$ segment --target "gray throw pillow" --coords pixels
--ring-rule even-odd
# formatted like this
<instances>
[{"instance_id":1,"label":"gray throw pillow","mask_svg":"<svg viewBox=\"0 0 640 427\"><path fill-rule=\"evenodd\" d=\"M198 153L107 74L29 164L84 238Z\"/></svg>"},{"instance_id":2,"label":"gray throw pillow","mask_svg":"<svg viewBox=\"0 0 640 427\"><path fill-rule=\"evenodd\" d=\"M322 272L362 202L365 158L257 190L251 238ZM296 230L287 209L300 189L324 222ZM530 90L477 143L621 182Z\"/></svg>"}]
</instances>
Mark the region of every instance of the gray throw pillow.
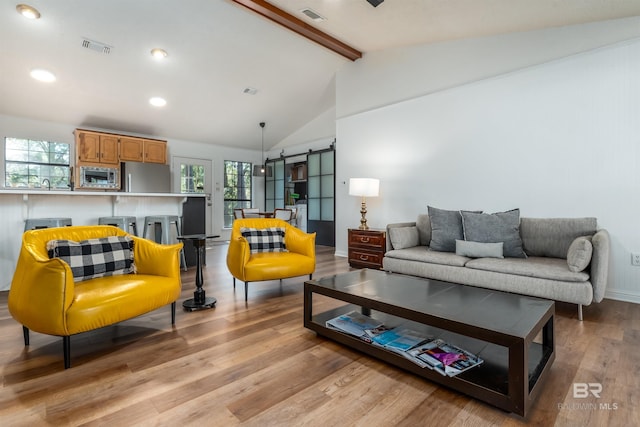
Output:
<instances>
[{"instance_id":1,"label":"gray throw pillow","mask_svg":"<svg viewBox=\"0 0 640 427\"><path fill-rule=\"evenodd\" d=\"M389 228L389 236L393 249L402 249L412 247L419 246L419 237L418 228L414 226L410 227L393 227Z\"/></svg>"},{"instance_id":2,"label":"gray throw pillow","mask_svg":"<svg viewBox=\"0 0 640 427\"><path fill-rule=\"evenodd\" d=\"M456 240L456 254L459 255L474 258L504 258L503 253L503 242L493 243L483 243L471 241L460 240Z\"/></svg>"},{"instance_id":3,"label":"gray throw pillow","mask_svg":"<svg viewBox=\"0 0 640 427\"><path fill-rule=\"evenodd\" d=\"M428 213L431 224L431 238L429 246L432 250L447 252L455 252L456 248L456 240L464 240L462 224L462 219L459 211L444 210L428 206Z\"/></svg>"},{"instance_id":4,"label":"gray throw pillow","mask_svg":"<svg viewBox=\"0 0 640 427\"><path fill-rule=\"evenodd\" d=\"M519 209L515 209L510 211L487 214L461 211L464 234L464 240L486 243L490 243L503 242L503 255L506 257L527 258L523 250L519 229L520 220Z\"/></svg>"},{"instance_id":5,"label":"gray throw pillow","mask_svg":"<svg viewBox=\"0 0 640 427\"><path fill-rule=\"evenodd\" d=\"M567 263L570 271L575 272L580 272L586 269L590 262L593 251L593 247L590 236L581 236L574 239L569 248L567 255Z\"/></svg>"}]
</instances>

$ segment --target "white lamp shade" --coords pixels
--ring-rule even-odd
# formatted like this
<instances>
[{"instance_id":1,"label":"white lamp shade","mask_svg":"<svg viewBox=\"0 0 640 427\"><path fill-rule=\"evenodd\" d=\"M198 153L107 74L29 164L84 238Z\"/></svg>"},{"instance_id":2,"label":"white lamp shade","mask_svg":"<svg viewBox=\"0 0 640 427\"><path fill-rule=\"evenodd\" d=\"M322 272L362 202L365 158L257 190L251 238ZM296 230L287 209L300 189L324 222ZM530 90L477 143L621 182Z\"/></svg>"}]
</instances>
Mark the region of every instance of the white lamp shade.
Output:
<instances>
[{"instance_id":1,"label":"white lamp shade","mask_svg":"<svg viewBox=\"0 0 640 427\"><path fill-rule=\"evenodd\" d=\"M379 194L379 180L371 178L350 178L349 185L349 195L355 196L366 197L377 197Z\"/></svg>"}]
</instances>

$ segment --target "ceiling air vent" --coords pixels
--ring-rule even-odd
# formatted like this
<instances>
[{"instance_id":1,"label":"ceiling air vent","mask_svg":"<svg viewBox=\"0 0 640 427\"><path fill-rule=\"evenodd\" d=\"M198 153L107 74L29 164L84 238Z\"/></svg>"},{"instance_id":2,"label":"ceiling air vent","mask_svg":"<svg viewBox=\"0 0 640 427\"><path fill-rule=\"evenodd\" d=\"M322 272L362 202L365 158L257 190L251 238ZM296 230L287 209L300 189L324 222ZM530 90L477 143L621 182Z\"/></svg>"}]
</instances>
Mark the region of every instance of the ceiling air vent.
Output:
<instances>
[{"instance_id":1,"label":"ceiling air vent","mask_svg":"<svg viewBox=\"0 0 640 427\"><path fill-rule=\"evenodd\" d=\"M309 8L305 8L300 10L300 12L312 20L316 22L319 22L324 21L327 19L322 16L313 10Z\"/></svg>"},{"instance_id":2,"label":"ceiling air vent","mask_svg":"<svg viewBox=\"0 0 640 427\"><path fill-rule=\"evenodd\" d=\"M82 47L96 51L100 53L106 54L110 54L113 47L108 45L107 44L95 41L85 38L83 38L82 45Z\"/></svg>"}]
</instances>

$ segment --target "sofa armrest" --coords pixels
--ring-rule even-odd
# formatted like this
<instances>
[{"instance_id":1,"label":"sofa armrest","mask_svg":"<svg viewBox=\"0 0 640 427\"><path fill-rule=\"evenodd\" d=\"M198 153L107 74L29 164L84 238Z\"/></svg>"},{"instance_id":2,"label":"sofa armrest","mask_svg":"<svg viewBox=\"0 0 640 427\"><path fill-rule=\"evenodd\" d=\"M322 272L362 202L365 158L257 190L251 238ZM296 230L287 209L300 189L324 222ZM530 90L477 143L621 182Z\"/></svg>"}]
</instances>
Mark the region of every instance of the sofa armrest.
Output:
<instances>
[{"instance_id":1,"label":"sofa armrest","mask_svg":"<svg viewBox=\"0 0 640 427\"><path fill-rule=\"evenodd\" d=\"M604 297L608 281L610 252L610 237L607 230L601 229L594 234L592 238L593 252L591 261L590 276L593 289L593 300L596 302L601 302Z\"/></svg>"},{"instance_id":2,"label":"sofa armrest","mask_svg":"<svg viewBox=\"0 0 640 427\"><path fill-rule=\"evenodd\" d=\"M24 245L21 249L8 297L8 307L11 314L17 321L28 328L37 332L53 335L67 335L66 317L62 315L69 307L74 299L75 287L71 270L67 264L58 258L49 259L38 252L31 245Z\"/></svg>"},{"instance_id":3,"label":"sofa armrest","mask_svg":"<svg viewBox=\"0 0 640 427\"><path fill-rule=\"evenodd\" d=\"M243 280L244 276L244 268L250 257L250 248L247 239L241 236L238 236L230 240L226 260L227 266L231 274L236 278Z\"/></svg>"},{"instance_id":4,"label":"sofa armrest","mask_svg":"<svg viewBox=\"0 0 640 427\"><path fill-rule=\"evenodd\" d=\"M140 274L144 274L175 278L180 276L180 267L179 252L184 247L182 243L173 244L169 245L165 244L160 244L150 240L141 238L134 236L130 236L134 241L134 262L136 266L136 272Z\"/></svg>"},{"instance_id":5,"label":"sofa armrest","mask_svg":"<svg viewBox=\"0 0 640 427\"><path fill-rule=\"evenodd\" d=\"M287 250L296 253L310 257L315 259L315 243L316 233L307 233L295 227L291 226L286 228L285 237L285 242Z\"/></svg>"},{"instance_id":6,"label":"sofa armrest","mask_svg":"<svg viewBox=\"0 0 640 427\"><path fill-rule=\"evenodd\" d=\"M393 246L391 242L390 233L390 229L393 228L410 227L414 227L416 226L416 222L404 222L400 223L392 223L387 225L386 228L386 245L387 251L392 250Z\"/></svg>"}]
</instances>

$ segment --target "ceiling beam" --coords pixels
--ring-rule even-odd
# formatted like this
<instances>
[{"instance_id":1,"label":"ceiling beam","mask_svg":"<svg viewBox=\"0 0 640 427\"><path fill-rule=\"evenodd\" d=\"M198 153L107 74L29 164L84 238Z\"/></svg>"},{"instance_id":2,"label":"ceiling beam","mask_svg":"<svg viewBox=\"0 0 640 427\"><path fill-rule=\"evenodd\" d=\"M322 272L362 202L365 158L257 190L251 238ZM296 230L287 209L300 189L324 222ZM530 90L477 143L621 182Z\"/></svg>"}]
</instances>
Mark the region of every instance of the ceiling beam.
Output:
<instances>
[{"instance_id":1,"label":"ceiling beam","mask_svg":"<svg viewBox=\"0 0 640 427\"><path fill-rule=\"evenodd\" d=\"M232 0L232 1L245 7L309 39L353 61L362 57L362 53L354 48L311 26L300 19L286 12L263 0Z\"/></svg>"}]
</instances>

